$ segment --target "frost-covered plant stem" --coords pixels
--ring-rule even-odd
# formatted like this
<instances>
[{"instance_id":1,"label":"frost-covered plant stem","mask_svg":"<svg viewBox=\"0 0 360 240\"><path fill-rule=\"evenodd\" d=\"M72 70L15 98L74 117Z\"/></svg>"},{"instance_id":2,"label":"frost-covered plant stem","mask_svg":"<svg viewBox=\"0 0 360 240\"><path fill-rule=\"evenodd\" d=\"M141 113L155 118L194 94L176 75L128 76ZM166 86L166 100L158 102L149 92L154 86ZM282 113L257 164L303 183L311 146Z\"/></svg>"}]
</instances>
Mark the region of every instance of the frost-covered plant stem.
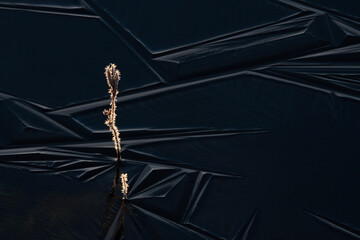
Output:
<instances>
[{"instance_id":1,"label":"frost-covered plant stem","mask_svg":"<svg viewBox=\"0 0 360 240\"><path fill-rule=\"evenodd\" d=\"M120 79L120 74L119 70L116 69L116 65L114 64L109 64L105 69L105 74L109 88L110 97L111 101L110 104L110 108L103 111L103 114L107 116L108 117L105 123L109 128L112 133L113 137L113 139L117 156L117 162L120 163L121 159L121 143L120 134L116 125L116 99L118 92L118 83Z\"/></svg>"},{"instance_id":2,"label":"frost-covered plant stem","mask_svg":"<svg viewBox=\"0 0 360 240\"><path fill-rule=\"evenodd\" d=\"M129 186L127 182L128 180L128 176L126 172L125 174L121 174L122 190L123 195L123 199L127 199L128 188Z\"/></svg>"}]
</instances>

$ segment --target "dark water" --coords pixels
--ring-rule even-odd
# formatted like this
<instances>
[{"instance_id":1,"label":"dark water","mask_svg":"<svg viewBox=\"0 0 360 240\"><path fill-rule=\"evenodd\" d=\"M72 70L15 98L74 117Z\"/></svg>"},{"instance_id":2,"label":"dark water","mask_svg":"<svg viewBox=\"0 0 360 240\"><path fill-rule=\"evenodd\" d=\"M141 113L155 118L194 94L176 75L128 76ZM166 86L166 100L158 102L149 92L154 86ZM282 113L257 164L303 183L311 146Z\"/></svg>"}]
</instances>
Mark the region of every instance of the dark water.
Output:
<instances>
[{"instance_id":1,"label":"dark water","mask_svg":"<svg viewBox=\"0 0 360 240\"><path fill-rule=\"evenodd\" d=\"M0 2L0 239L208 239L360 239L359 195L360 177L359 145L360 127L359 59L360 43L360 9L357 1L290 0L214 1L123 1L105 0L57 1L16 0ZM110 104L103 68L111 62L116 63L122 74L119 88L117 124L121 133L123 162L120 167L116 165L114 146L102 112ZM128 173L130 187L127 200L123 200L119 178L120 173Z\"/></svg>"}]
</instances>

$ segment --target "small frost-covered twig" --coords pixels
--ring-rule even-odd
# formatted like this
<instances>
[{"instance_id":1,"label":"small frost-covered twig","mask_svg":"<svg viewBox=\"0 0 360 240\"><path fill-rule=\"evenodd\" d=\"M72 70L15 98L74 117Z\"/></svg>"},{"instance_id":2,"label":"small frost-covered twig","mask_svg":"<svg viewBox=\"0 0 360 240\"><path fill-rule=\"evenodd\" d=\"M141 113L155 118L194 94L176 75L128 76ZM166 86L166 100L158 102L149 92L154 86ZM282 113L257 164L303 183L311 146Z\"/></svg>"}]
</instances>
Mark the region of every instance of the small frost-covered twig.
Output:
<instances>
[{"instance_id":1,"label":"small frost-covered twig","mask_svg":"<svg viewBox=\"0 0 360 240\"><path fill-rule=\"evenodd\" d=\"M126 172L125 174L121 174L122 190L123 195L123 199L126 199L127 198L128 188L129 186L127 182L128 181L127 174Z\"/></svg>"},{"instance_id":2,"label":"small frost-covered twig","mask_svg":"<svg viewBox=\"0 0 360 240\"><path fill-rule=\"evenodd\" d=\"M110 108L103 111L103 114L107 116L108 117L105 123L109 128L111 131L113 136L113 140L115 145L115 149L117 154L117 162L120 163L121 159L121 153L120 134L116 125L116 99L118 92L118 83L120 79L120 74L119 70L116 69L116 65L114 64L109 64L105 69L105 74L109 88L109 91L111 100L110 104Z\"/></svg>"}]
</instances>

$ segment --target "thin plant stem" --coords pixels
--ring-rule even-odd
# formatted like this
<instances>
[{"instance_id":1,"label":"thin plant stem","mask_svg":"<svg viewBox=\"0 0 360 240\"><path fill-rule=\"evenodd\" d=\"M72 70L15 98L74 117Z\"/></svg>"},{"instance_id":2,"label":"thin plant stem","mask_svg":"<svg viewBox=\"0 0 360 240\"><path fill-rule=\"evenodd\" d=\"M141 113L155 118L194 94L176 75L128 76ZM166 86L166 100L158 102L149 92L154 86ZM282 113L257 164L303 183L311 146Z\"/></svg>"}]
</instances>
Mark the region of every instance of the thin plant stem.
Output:
<instances>
[{"instance_id":1,"label":"thin plant stem","mask_svg":"<svg viewBox=\"0 0 360 240\"><path fill-rule=\"evenodd\" d=\"M115 148L117 156L117 162L120 163L121 161L121 143L120 134L118 129L116 125L116 100L118 92L118 83L120 79L120 74L119 70L116 69L116 65L114 64L109 64L105 69L105 74L109 88L110 97L111 101L110 104L111 108L103 110L103 114L107 116L108 117L105 123L109 128L112 133L115 146Z\"/></svg>"}]
</instances>

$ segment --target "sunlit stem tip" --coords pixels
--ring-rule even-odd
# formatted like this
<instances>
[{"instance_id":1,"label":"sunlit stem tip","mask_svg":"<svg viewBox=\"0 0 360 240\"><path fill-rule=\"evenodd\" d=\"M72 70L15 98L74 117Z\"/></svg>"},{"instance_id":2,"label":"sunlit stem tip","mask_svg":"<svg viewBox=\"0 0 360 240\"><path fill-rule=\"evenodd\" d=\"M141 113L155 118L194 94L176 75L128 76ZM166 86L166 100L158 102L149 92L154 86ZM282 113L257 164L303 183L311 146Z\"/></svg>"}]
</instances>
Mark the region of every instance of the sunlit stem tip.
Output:
<instances>
[{"instance_id":1,"label":"sunlit stem tip","mask_svg":"<svg viewBox=\"0 0 360 240\"><path fill-rule=\"evenodd\" d=\"M128 188L129 186L127 182L128 180L127 173L123 174L121 174L122 190L123 195L123 199L126 199L127 198Z\"/></svg>"}]
</instances>

